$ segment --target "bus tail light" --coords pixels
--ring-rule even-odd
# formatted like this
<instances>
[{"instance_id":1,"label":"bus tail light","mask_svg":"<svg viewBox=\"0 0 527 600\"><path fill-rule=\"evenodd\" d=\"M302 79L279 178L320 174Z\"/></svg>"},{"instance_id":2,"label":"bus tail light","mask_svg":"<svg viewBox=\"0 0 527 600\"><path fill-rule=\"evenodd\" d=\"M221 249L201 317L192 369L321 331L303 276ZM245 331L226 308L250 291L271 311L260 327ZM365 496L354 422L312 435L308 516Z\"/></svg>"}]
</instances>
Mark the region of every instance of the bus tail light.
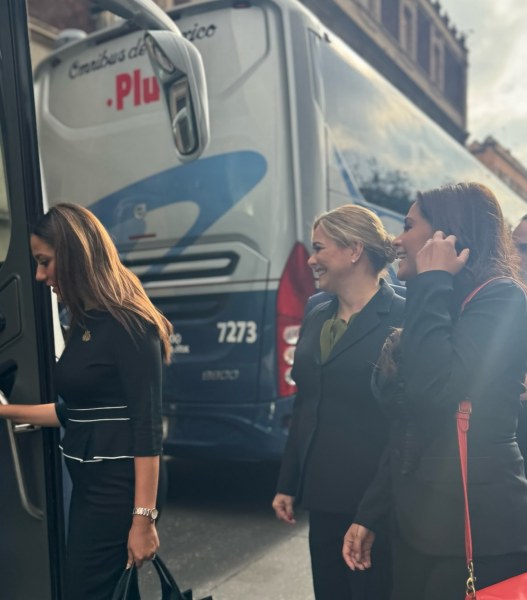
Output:
<instances>
[{"instance_id":1,"label":"bus tail light","mask_svg":"<svg viewBox=\"0 0 527 600\"><path fill-rule=\"evenodd\" d=\"M291 372L295 347L297 343L305 306L307 299L316 291L312 272L307 263L309 256L307 250L301 243L297 242L291 252L280 280L277 297L276 312L276 337L278 388L279 397L284 397L296 393L296 386L291 376Z\"/></svg>"}]
</instances>

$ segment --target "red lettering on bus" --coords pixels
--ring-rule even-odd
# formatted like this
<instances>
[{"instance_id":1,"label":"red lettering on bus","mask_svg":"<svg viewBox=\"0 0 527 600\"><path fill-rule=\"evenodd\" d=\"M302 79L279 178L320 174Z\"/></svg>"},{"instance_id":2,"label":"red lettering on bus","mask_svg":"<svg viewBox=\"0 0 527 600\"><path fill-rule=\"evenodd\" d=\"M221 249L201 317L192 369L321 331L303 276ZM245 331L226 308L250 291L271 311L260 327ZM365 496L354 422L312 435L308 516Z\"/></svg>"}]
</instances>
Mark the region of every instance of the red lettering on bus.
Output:
<instances>
[{"instance_id":1,"label":"red lettering on bus","mask_svg":"<svg viewBox=\"0 0 527 600\"><path fill-rule=\"evenodd\" d=\"M124 99L130 92L132 88L132 79L129 74L125 73L121 73L116 76L116 94L117 110L122 110L124 106Z\"/></svg>"},{"instance_id":2,"label":"red lettering on bus","mask_svg":"<svg viewBox=\"0 0 527 600\"><path fill-rule=\"evenodd\" d=\"M143 79L143 97L145 105L151 102L159 101L160 96L160 91L158 83L156 78L157 77L154 76Z\"/></svg>"},{"instance_id":3,"label":"red lettering on bus","mask_svg":"<svg viewBox=\"0 0 527 600\"><path fill-rule=\"evenodd\" d=\"M141 103L141 74L139 69L135 69L133 72L133 78L134 84L133 82L134 92L134 106L139 106Z\"/></svg>"},{"instance_id":4,"label":"red lettering on bus","mask_svg":"<svg viewBox=\"0 0 527 600\"><path fill-rule=\"evenodd\" d=\"M132 94L133 102L134 106L159 101L160 97L160 89L156 77L152 76L142 78L140 69L136 69L131 73L121 73L117 75L115 81L116 109L119 111L124 109L125 99ZM113 99L107 99L107 106L113 106Z\"/></svg>"}]
</instances>

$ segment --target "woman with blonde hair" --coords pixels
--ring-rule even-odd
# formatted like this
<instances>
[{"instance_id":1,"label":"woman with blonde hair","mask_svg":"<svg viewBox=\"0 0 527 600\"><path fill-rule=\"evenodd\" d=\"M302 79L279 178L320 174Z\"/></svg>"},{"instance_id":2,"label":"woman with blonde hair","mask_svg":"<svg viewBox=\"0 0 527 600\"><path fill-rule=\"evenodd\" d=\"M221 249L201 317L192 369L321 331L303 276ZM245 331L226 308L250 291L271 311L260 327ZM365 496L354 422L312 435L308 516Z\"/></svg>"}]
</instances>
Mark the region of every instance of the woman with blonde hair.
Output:
<instances>
[{"instance_id":1,"label":"woman with blonde hair","mask_svg":"<svg viewBox=\"0 0 527 600\"><path fill-rule=\"evenodd\" d=\"M389 574L390 564L388 545L381 542L377 549L378 566L374 572L350 572L341 556L342 537L354 518L354 514L364 492L376 472L378 460L387 442L387 423L375 403L370 387L371 373L384 341L392 329L401 325L404 302L380 276L396 255L391 240L375 213L355 205L345 205L323 214L315 220L312 232L313 253L308 262L319 282L319 288L333 294L334 298L316 306L306 315L296 350L292 375L298 387L290 433L283 459L273 507L278 518L288 523L294 523L294 504L309 510L310 525L309 540L316 600L388 600L391 583Z\"/></svg>"},{"instance_id":2,"label":"woman with blonde hair","mask_svg":"<svg viewBox=\"0 0 527 600\"><path fill-rule=\"evenodd\" d=\"M73 484L68 531L65 576L65 600L109 600L124 566L140 565L154 556L159 545L155 522L157 516L156 499L162 443L161 390L162 361L169 362L171 325L151 303L136 276L122 265L114 244L103 226L91 212L76 205L63 203L52 207L37 224L31 237L31 249L37 264L36 279L50 287L71 316L65 349L55 369L55 387L63 403L0 406L0 417L47 427L65 426L61 447Z\"/></svg>"}]
</instances>

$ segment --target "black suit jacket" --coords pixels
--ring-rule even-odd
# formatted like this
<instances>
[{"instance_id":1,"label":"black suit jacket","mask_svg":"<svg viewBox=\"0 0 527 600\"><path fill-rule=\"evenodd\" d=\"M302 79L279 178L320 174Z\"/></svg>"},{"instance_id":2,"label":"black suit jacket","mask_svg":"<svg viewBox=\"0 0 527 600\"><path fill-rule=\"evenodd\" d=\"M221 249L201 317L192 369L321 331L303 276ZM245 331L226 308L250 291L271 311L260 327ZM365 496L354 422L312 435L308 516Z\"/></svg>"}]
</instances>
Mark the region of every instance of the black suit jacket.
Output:
<instances>
[{"instance_id":1,"label":"black suit jacket","mask_svg":"<svg viewBox=\"0 0 527 600\"><path fill-rule=\"evenodd\" d=\"M323 302L327 302L335 297L334 294L327 292L323 291L319 291L308 298L305 308L304 315L305 316L317 305ZM406 287L404 286L392 284L388 284L394 291L398 296L405 298L406 296Z\"/></svg>"},{"instance_id":2,"label":"black suit jacket","mask_svg":"<svg viewBox=\"0 0 527 600\"><path fill-rule=\"evenodd\" d=\"M522 458L516 442L516 432L520 393L527 360L527 302L523 290L510 281L497 280L482 289L468 304L459 318L450 314L449 307L453 292L453 277L445 271L422 273L408 285L405 326L401 341L400 381L382 381L382 376L374 381L380 386L380 402L391 416L390 447L375 480L366 492L355 520L374 531L378 519L392 507L399 528L405 539L420 551L429 554L452 556L464 556L464 528L463 501L455 417L459 402L468 398L473 403L468 438L468 491L475 556L498 555L527 551L527 485Z\"/></svg>"},{"instance_id":3,"label":"black suit jacket","mask_svg":"<svg viewBox=\"0 0 527 600\"><path fill-rule=\"evenodd\" d=\"M353 513L364 491L376 472L379 458L387 442L387 422L372 394L370 384L372 370L385 340L391 329L401 325L404 309L404 300L383 281L380 290L361 311L335 346L327 360L322 363L320 353L320 334L323 323L335 314L338 300L334 299L318 305L306 316L296 350L293 377L298 387L291 428L282 463L277 490L295 497L305 508L333 512ZM306 474L311 479L303 481Z\"/></svg>"}]
</instances>

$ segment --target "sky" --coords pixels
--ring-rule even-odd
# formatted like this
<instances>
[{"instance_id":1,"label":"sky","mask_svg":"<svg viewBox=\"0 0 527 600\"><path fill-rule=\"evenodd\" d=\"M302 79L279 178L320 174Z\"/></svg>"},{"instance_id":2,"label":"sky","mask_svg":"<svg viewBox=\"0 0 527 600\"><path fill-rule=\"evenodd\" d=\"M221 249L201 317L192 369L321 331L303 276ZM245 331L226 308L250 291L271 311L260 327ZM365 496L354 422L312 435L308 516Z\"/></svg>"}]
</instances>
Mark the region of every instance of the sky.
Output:
<instances>
[{"instance_id":1,"label":"sky","mask_svg":"<svg viewBox=\"0 0 527 600\"><path fill-rule=\"evenodd\" d=\"M469 50L468 93L468 129L470 133L469 141L476 139L481 142L488 134L493 136L527 167L527 37L525 33L527 26L527 2L523 0L440 0L441 5L459 31L465 33L467 46Z\"/></svg>"}]
</instances>

